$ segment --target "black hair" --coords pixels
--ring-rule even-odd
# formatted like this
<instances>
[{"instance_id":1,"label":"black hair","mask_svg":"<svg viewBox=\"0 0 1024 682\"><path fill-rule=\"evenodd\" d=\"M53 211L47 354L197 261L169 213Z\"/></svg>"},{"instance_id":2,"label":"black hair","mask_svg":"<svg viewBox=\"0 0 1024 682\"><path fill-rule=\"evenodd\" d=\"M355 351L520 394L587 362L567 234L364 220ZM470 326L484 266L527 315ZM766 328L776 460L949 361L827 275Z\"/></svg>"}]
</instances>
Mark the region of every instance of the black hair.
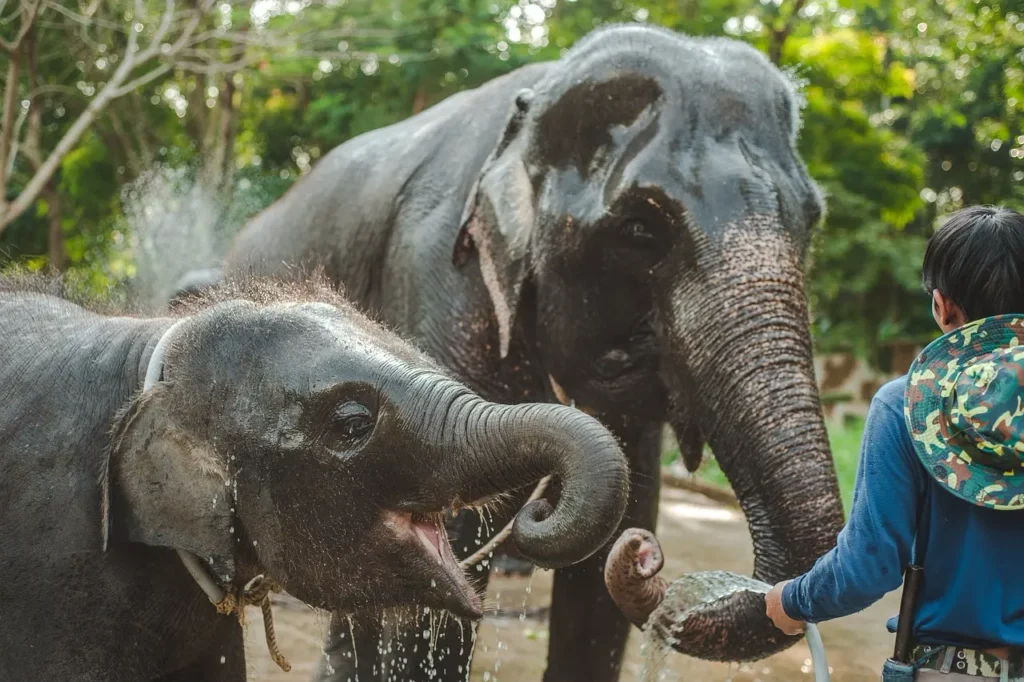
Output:
<instances>
[{"instance_id":1,"label":"black hair","mask_svg":"<svg viewBox=\"0 0 1024 682\"><path fill-rule=\"evenodd\" d=\"M936 289L959 307L969 321L1001 314L1016 313L1024 314L1024 215L1007 208L984 206L972 206L953 213L928 241L922 267L922 284L929 294Z\"/></svg>"}]
</instances>

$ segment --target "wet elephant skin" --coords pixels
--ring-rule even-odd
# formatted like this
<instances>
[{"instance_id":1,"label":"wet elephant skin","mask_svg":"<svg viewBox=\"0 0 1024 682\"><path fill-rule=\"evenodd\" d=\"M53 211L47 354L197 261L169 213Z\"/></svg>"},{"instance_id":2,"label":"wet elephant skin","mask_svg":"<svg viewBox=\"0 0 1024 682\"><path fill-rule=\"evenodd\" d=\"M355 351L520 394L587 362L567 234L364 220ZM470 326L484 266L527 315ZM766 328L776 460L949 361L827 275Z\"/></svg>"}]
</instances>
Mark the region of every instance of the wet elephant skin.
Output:
<instances>
[{"instance_id":1,"label":"wet elephant skin","mask_svg":"<svg viewBox=\"0 0 1024 682\"><path fill-rule=\"evenodd\" d=\"M459 506L479 503L550 474L565 482L556 506L540 500L517 515L512 535L531 559L554 567L578 561L601 549L621 521L628 493L628 463L611 433L595 419L569 407L547 404L496 405L474 394L421 352L358 313L328 285L226 284L178 309L178 317L149 318L99 314L64 300L46 280L0 280L0 680L80 680L87 682L198 680L241 682L246 674L242 630L236 616L219 614L174 551L189 551L220 587L237 590L262 574L311 606L355 615L428 606L467 618L480 618L482 606L450 549L440 520ZM160 379L144 389L151 365Z\"/></svg>"},{"instance_id":2,"label":"wet elephant skin","mask_svg":"<svg viewBox=\"0 0 1024 682\"><path fill-rule=\"evenodd\" d=\"M624 527L654 528L657 506L658 430L667 420L678 436L684 462L696 469L706 442L713 448L747 515L755 549L754 576L769 582L802 572L833 545L843 516L813 375L804 275L807 246L824 205L795 150L800 98L793 84L758 52L736 40L693 39L649 26L615 26L592 32L556 62L534 64L457 95L401 123L362 135L338 147L239 235L224 264L228 277L252 271L288 278L319 264L360 306L387 321L488 399L500 402L570 399L600 417L622 442L634 474ZM555 575L547 680L616 681L630 626L603 588L604 551ZM469 654L454 623L441 635L441 657L406 647L402 655L376 655L376 642L405 641L423 627L392 636L368 622L356 640L375 644L358 651L359 679L465 679ZM457 553L470 553L480 532L474 515L462 515L448 527ZM355 679L350 637L328 643L335 680ZM757 629L747 649L766 655L792 643L766 627ZM756 617L750 606L716 620L728 623ZM487 574L472 573L482 590Z\"/></svg>"}]
</instances>

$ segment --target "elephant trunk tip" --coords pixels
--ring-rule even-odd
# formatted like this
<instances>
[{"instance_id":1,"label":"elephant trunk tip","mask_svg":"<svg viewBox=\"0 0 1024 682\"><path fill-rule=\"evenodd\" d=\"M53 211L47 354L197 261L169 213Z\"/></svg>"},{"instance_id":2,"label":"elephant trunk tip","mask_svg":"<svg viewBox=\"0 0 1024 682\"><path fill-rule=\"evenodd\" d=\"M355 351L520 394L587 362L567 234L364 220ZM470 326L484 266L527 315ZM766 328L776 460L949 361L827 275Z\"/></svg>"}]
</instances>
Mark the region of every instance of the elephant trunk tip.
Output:
<instances>
[{"instance_id":1,"label":"elephant trunk tip","mask_svg":"<svg viewBox=\"0 0 1024 682\"><path fill-rule=\"evenodd\" d=\"M650 615L662 601L668 584L657 575L664 565L664 555L654 534L647 530L638 528L630 528L623 532L612 547L605 565L605 582L611 596L625 616L634 624L642 628Z\"/></svg>"}]
</instances>

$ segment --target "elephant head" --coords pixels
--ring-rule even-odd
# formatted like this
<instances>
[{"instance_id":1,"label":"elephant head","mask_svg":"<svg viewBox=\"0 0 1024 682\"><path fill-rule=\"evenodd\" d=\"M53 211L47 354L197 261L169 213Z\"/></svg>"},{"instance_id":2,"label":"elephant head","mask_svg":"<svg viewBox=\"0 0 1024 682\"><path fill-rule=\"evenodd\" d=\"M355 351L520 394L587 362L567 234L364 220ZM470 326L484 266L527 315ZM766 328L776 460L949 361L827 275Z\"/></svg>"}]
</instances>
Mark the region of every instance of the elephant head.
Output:
<instances>
[{"instance_id":1,"label":"elephant head","mask_svg":"<svg viewBox=\"0 0 1024 682\"><path fill-rule=\"evenodd\" d=\"M738 496L749 523L755 550L754 575L767 583L797 575L833 545L842 521L842 510L814 378L803 267L810 237L823 212L822 198L794 148L799 124L799 96L792 82L751 46L727 39L690 39L665 30L639 26L619 26L596 31L576 45L532 88L518 93L502 135L484 167L464 212L464 230L456 246L456 262L473 246L497 316L502 356L507 352L521 306L528 305L540 352L556 390L596 414L618 414L637 420L668 421L675 429L687 467L697 468L704 444L709 443ZM752 645L765 654L791 643L770 627L759 631ZM763 616L752 606L720 614L734 623Z\"/></svg>"},{"instance_id":2,"label":"elephant head","mask_svg":"<svg viewBox=\"0 0 1024 682\"><path fill-rule=\"evenodd\" d=\"M118 420L110 460L110 542L124 540L190 551L223 583L243 584L254 575L266 574L299 599L322 608L347 614L415 603L444 608L460 616L479 617L482 605L456 563L441 524L445 512L484 501L554 473L564 492L554 509L542 499L525 506L516 518L512 536L523 552L542 565L558 566L584 559L607 542L623 515L628 487L627 464L614 438L599 422L576 410L548 404L507 406L488 403L446 375L431 360L326 293L277 295L274 290L237 283L220 287L180 309L185 317L169 333L161 381L135 398Z\"/></svg>"}]
</instances>

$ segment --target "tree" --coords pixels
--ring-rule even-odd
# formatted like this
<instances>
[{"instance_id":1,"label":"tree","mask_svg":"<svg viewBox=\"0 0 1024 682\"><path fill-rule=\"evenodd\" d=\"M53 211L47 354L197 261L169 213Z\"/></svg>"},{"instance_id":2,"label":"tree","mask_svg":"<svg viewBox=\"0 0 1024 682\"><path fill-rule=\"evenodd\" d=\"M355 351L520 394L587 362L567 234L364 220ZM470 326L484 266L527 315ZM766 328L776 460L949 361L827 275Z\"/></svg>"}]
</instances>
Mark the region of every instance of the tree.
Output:
<instances>
[{"instance_id":1,"label":"tree","mask_svg":"<svg viewBox=\"0 0 1024 682\"><path fill-rule=\"evenodd\" d=\"M338 8L323 7L315 26L307 26L276 4L251 2L215 4L214 0L143 0L90 3L82 9L75 3L44 0L22 0L3 24L12 37L0 42L7 61L0 132L0 233L42 196L46 201L51 219L50 262L59 269L63 264L59 225L61 215L55 177L68 156L82 143L89 147L91 133L113 149L122 175L134 176L154 164L153 122L176 114L181 118L191 102L193 111L188 131L206 162L206 181L217 187L229 185L233 166L232 147L236 131L238 99L234 74L257 64L272 52L286 59L308 59L337 51L334 45L353 31L329 26L329 19L338 18ZM176 77L185 88L165 88L162 95L172 105L155 111L140 94L145 87L165 81ZM12 184L20 155L28 162L18 182ZM118 99L126 103L120 111L109 106ZM43 74L38 65L44 61L50 65Z\"/></svg>"},{"instance_id":2,"label":"tree","mask_svg":"<svg viewBox=\"0 0 1024 682\"><path fill-rule=\"evenodd\" d=\"M928 338L933 332L918 274L923 244L941 216L966 203L990 202L1024 206L1024 2L1020 0L760 0L287 0L261 0L210 5L179 52L136 65L122 86L160 67L164 73L109 102L83 131L21 214L0 235L0 259L6 250L35 266L61 264L61 234L70 267L90 272L98 289L130 274L140 255L130 250L143 228L132 198L154 167L163 167L173 182L202 189L213 220L227 233L286 189L329 149L360 133L401 120L460 90L475 86L530 61L555 58L593 28L607 22L645 21L694 35L730 36L751 43L799 81L805 102L799 152L828 196L828 212L812 251L809 285L816 343L821 350L851 349L870 357L888 338ZM0 0L0 51L15 57L15 78L4 82L5 200L12 205L108 82L126 49L135 3L34 0ZM140 0L146 18L137 37L141 52L152 44L166 0ZM176 0L175 17L162 44L172 45L202 0Z\"/></svg>"}]
</instances>

